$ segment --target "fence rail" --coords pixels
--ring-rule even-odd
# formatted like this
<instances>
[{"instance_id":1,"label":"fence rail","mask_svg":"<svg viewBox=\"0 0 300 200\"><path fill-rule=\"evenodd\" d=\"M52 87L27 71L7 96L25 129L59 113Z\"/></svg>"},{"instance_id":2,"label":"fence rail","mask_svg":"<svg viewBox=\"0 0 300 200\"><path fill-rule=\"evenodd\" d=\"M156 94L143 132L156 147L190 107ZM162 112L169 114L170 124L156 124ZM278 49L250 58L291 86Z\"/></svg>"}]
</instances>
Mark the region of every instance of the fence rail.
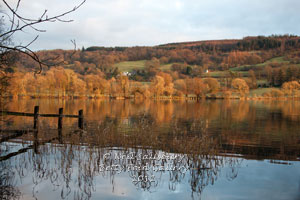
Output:
<instances>
[{"instance_id":1,"label":"fence rail","mask_svg":"<svg viewBox=\"0 0 300 200\"><path fill-rule=\"evenodd\" d=\"M1 115L8 115L21 116L34 117L34 113L30 113L18 112L5 111L1 111L0 114ZM61 115L57 114L38 114L40 118L41 117L58 117ZM62 115L62 117L71 118L79 118L79 115Z\"/></svg>"}]
</instances>

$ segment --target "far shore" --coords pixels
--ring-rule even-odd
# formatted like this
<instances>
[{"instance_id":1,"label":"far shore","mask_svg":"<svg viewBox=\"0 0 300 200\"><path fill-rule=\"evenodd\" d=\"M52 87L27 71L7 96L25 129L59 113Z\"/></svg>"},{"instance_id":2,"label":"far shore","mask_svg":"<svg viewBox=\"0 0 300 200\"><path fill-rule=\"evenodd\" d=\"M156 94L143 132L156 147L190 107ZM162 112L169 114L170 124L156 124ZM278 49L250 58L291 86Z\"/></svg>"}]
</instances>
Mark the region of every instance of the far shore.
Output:
<instances>
[{"instance_id":1,"label":"far shore","mask_svg":"<svg viewBox=\"0 0 300 200\"><path fill-rule=\"evenodd\" d=\"M135 99L142 100L146 100L144 99L151 100L196 100L194 101L203 100L229 100L227 99L236 100L287 100L291 101L296 100L300 100L300 96L247 96L231 95L233 96L217 95L206 95L198 97L194 95L184 96L170 96L148 97L142 97L140 96L136 97L132 95L126 97L122 96L97 95L59 95L61 96L55 95L22 95L18 96L6 96L3 98L8 99L95 99L118 100Z\"/></svg>"}]
</instances>

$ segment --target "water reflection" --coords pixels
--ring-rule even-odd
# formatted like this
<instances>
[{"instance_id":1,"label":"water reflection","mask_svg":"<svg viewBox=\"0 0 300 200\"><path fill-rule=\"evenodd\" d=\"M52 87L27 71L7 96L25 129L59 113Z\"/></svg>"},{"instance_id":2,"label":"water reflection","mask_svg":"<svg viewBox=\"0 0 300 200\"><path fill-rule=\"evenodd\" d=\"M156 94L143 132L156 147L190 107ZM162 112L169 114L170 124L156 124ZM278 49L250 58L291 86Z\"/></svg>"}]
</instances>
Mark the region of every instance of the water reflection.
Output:
<instances>
[{"instance_id":1,"label":"water reflection","mask_svg":"<svg viewBox=\"0 0 300 200\"><path fill-rule=\"evenodd\" d=\"M34 198L41 199L70 199L125 198L136 199L133 194L144 192L149 194L158 193L167 185L168 190L176 193L184 186L188 185L188 189L184 193L186 198L199 199L207 187L214 185L221 175L222 170L226 168L225 176L227 181L234 181L239 175L239 170L245 158L261 159L282 160L297 160L299 156L299 102L293 102L286 106L281 102L212 101L194 102L170 102L150 101L145 102L117 101L113 102L76 100L72 102L53 100L31 100L23 102L14 102L8 105L9 110L30 112L34 105L40 104L41 113L56 113L59 107L64 107L67 114L76 114L77 109L85 109L85 127L83 131L76 129L76 120L64 119L64 130L56 131L57 119L41 120L38 134L28 133L14 140L10 140L1 144L0 168L1 168L0 184L2 199ZM32 119L16 117L2 123L2 127L7 129L28 128L32 127ZM28 187L32 190L29 196ZM98 193L104 189L105 193Z\"/></svg>"},{"instance_id":2,"label":"water reflection","mask_svg":"<svg viewBox=\"0 0 300 200\"><path fill-rule=\"evenodd\" d=\"M15 181L15 175L11 167L9 162L0 162L0 199L6 200L11 199L19 199L20 195L20 192L16 186Z\"/></svg>"},{"instance_id":3,"label":"water reflection","mask_svg":"<svg viewBox=\"0 0 300 200\"><path fill-rule=\"evenodd\" d=\"M106 118L95 128L93 128L94 132L77 133L65 131L62 137L63 144L59 144L58 140L54 140L51 144L39 145L36 151L33 149L25 153L18 155L16 160L11 156L10 163L18 174L24 175L29 172L32 176L33 192L34 197L37 195L39 186L46 183L51 184L54 190L60 190L61 198L65 198L72 194L75 199L89 199L96 187L97 183L94 178L98 176L108 177L112 186L112 193L116 184L115 177L121 174L127 174L129 183L133 184L136 188L149 191L154 191L161 183L163 178L169 177L169 189L175 191L178 184L188 175L192 194L200 195L205 186L209 184L213 184L218 175L220 169L226 162L234 163L233 158L229 158L218 156L218 145L214 138L209 137L204 126L205 123L193 121L172 123L173 132L150 132L155 125L154 120L150 115L140 115L132 118L131 123L135 128L128 131L119 131L120 124L114 119L110 118ZM49 132L45 133L41 132L38 138L40 144L49 138ZM182 123L189 124L188 126L182 126Z\"/></svg>"},{"instance_id":4,"label":"water reflection","mask_svg":"<svg viewBox=\"0 0 300 200\"><path fill-rule=\"evenodd\" d=\"M153 149L121 148L101 148L97 146L79 146L71 144L58 145L50 144L39 146L38 154L33 153L33 149L27 152L10 159L9 168L12 172L9 177L18 179L32 185L32 195L36 198L42 198L53 195L47 191L42 191L43 185L51 188L60 195L62 199L68 198L75 199L90 199L96 190L97 184L104 182L99 177L110 180L111 188L113 194L118 184L117 177L125 177L128 183L133 185L139 190L154 192L161 186L163 182L167 181L170 190L175 191L177 186L181 184L182 180L187 178L190 185L192 195L196 194L200 197L202 190L209 184L213 184L218 177L218 173L221 167L229 163L234 170L237 160L238 159L216 156L209 150L203 148L198 152L209 152L198 154L175 154ZM32 184L28 180L28 176L32 176ZM152 159L151 155L159 155ZM1 172L6 171L2 167ZM195 145L200 144L196 141ZM112 156L109 159L108 154ZM231 177L237 176L232 174ZM13 191L17 196L18 193ZM39 192L41 189L42 195Z\"/></svg>"}]
</instances>

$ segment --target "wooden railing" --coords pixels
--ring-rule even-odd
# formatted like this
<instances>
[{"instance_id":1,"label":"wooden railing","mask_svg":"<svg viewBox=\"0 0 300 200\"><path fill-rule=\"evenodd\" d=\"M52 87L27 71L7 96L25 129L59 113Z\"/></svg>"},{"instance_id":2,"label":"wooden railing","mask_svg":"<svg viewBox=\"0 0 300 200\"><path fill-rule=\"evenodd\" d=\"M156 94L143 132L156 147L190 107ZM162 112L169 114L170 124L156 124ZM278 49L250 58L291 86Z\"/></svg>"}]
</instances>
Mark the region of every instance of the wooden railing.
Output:
<instances>
[{"instance_id":1,"label":"wooden railing","mask_svg":"<svg viewBox=\"0 0 300 200\"><path fill-rule=\"evenodd\" d=\"M34 118L33 123L33 130L0 130L0 133L4 133L5 135L2 134L2 137L0 137L0 143L5 142L9 140L18 138L25 134L32 133L33 133L34 137L33 144L21 149L16 152L13 152L7 155L3 156L0 157L0 162L5 160L10 159L10 158L23 153L31 149L33 149L35 153L38 153L38 146L48 143L52 141L57 140L61 143L62 143L62 134L63 120L62 120L64 117L69 118L78 118L78 128L82 130L83 130L83 110L79 110L77 115L67 115L63 114L63 108L59 108L58 114L39 114L39 106L35 106L34 109L34 113L17 112L5 111L0 111L0 115L8 115L19 116L32 117ZM52 138L52 139L45 141L41 143L39 142L38 137L39 130L38 129L38 122L40 117L57 117L58 119L58 136Z\"/></svg>"},{"instance_id":2,"label":"wooden railing","mask_svg":"<svg viewBox=\"0 0 300 200\"><path fill-rule=\"evenodd\" d=\"M78 113L78 115L69 115L63 114L63 108L59 108L59 110L58 114L39 114L39 106L35 106L34 109L34 113L17 112L5 111L1 111L0 114L3 115L10 115L19 116L32 117L34 118L33 123L33 128L36 129L38 128L38 123L39 117L57 117L58 119L58 129L62 129L63 125L62 120L64 117L67 118L78 118L78 128L83 129L83 110L79 110Z\"/></svg>"}]
</instances>

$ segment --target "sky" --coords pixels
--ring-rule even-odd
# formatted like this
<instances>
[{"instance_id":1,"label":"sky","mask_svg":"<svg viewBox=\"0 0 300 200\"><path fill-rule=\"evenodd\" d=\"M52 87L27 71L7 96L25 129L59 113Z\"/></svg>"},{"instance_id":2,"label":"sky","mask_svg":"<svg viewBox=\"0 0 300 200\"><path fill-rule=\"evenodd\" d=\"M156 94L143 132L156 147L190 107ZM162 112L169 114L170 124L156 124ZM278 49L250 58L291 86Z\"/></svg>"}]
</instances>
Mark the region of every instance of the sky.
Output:
<instances>
[{"instance_id":1,"label":"sky","mask_svg":"<svg viewBox=\"0 0 300 200\"><path fill-rule=\"evenodd\" d=\"M43 24L36 27L48 30L44 33L38 33L31 29L26 29L25 31L14 36L14 40L15 44L25 44L29 42L37 35L39 35L39 39L31 45L32 50L55 49L72 49L73 46L70 40L75 39L78 48L93 46L104 46L108 47L121 46L151 46L168 43L205 40L224 39L240 39L246 36L250 36L280 34L291 34L300 35L300 13L299 15L300 4L300 0L87 0L79 9L63 18L67 20L71 19L75 21L70 23L56 22ZM49 16L65 12L80 4L81 0L22 0L20 6L19 12L24 16L38 18L47 8ZM13 5L16 0L5 0ZM4 2L1 2L1 8L5 10Z\"/></svg>"}]
</instances>

